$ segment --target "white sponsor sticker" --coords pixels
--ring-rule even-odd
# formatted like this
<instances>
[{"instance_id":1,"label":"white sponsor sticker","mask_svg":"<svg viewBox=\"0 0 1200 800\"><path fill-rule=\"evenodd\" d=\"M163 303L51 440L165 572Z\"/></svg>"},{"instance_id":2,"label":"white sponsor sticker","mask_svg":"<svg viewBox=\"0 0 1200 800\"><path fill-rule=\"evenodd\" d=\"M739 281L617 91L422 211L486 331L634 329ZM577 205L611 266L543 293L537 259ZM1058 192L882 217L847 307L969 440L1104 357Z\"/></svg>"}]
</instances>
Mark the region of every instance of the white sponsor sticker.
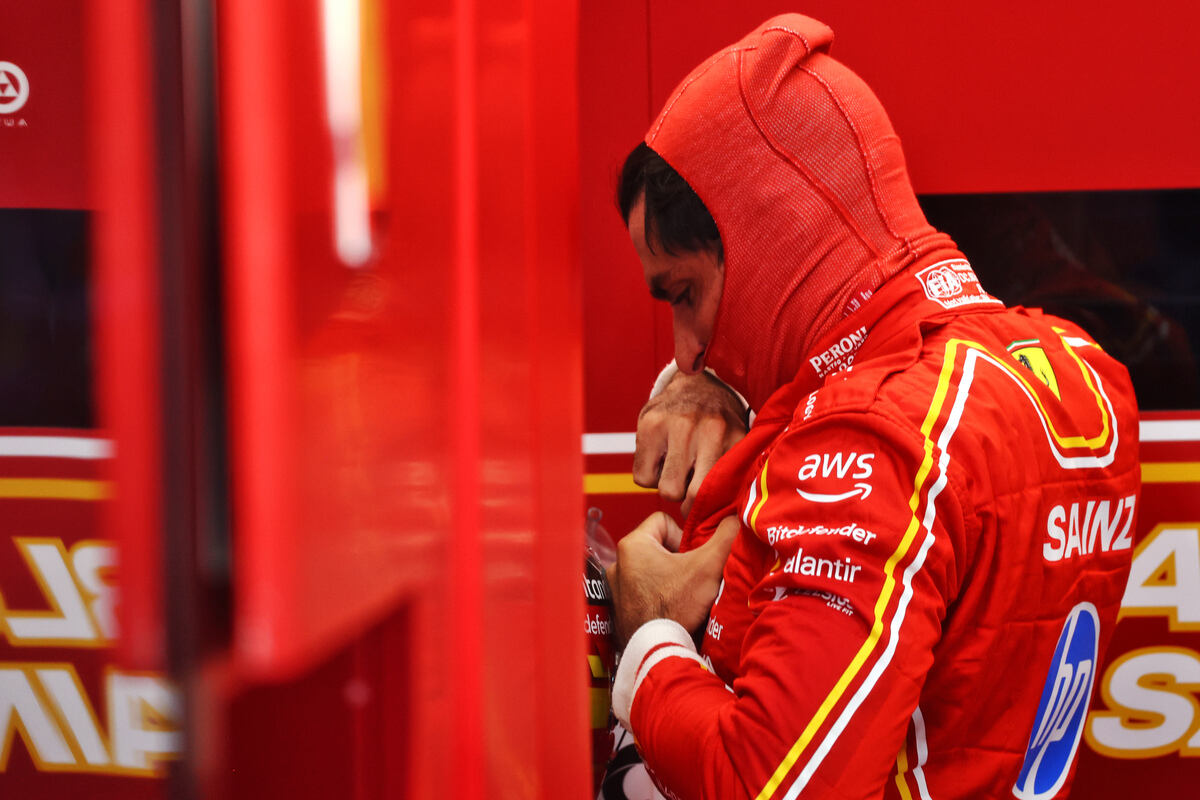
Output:
<instances>
[{"instance_id":1,"label":"white sponsor sticker","mask_svg":"<svg viewBox=\"0 0 1200 800\"><path fill-rule=\"evenodd\" d=\"M997 304L1001 302L987 294L967 261L962 259L954 259L936 263L917 272L916 277L921 284L927 298L949 309L977 303Z\"/></svg>"},{"instance_id":2,"label":"white sponsor sticker","mask_svg":"<svg viewBox=\"0 0 1200 800\"><path fill-rule=\"evenodd\" d=\"M790 526L784 525L772 525L767 528L768 544L772 545L795 538L806 536L839 536L849 538L864 544L870 544L878 535L854 523L849 523L841 526L807 525Z\"/></svg>"}]
</instances>

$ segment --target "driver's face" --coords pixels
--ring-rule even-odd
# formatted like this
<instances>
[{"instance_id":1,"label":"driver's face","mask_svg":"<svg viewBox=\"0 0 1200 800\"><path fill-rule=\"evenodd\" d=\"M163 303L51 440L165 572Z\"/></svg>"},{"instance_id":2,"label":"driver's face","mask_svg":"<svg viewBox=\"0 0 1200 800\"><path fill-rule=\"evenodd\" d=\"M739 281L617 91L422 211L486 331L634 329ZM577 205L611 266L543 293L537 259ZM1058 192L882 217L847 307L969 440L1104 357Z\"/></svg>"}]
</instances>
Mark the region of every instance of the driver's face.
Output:
<instances>
[{"instance_id":1,"label":"driver's face","mask_svg":"<svg viewBox=\"0 0 1200 800\"><path fill-rule=\"evenodd\" d=\"M723 265L714 250L670 255L656 244L652 251L644 229L644 198L640 196L631 209L628 230L643 267L644 277L653 298L670 303L673 317L675 360L680 371L691 374L704 369L705 357L715 325L723 287Z\"/></svg>"}]
</instances>

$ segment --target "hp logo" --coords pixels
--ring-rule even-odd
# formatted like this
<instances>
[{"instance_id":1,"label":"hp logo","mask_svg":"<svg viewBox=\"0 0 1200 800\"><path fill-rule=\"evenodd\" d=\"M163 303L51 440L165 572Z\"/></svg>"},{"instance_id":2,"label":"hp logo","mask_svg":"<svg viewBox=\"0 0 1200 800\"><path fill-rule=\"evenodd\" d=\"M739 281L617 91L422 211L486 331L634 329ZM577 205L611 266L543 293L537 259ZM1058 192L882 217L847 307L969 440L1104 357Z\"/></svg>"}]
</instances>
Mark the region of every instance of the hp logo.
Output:
<instances>
[{"instance_id":1,"label":"hp logo","mask_svg":"<svg viewBox=\"0 0 1200 800\"><path fill-rule=\"evenodd\" d=\"M1065 782L1070 771L1082 732L1092 693L1098 651L1099 623L1096 608L1090 603L1084 602L1075 606L1069 614L1059 638L1041 697L1034 726L1018 778L1013 788L1013 794L1022 800L1047 800L1055 795Z\"/></svg>"}]
</instances>

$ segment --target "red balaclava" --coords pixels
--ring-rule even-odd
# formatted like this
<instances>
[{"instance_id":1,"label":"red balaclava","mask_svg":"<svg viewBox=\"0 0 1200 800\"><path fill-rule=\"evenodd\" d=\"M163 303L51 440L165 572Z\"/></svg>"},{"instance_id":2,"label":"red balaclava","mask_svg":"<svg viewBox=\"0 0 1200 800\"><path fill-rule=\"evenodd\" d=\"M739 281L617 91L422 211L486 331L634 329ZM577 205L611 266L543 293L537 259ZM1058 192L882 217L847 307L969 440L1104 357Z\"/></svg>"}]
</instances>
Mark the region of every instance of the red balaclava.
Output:
<instances>
[{"instance_id":1,"label":"red balaclava","mask_svg":"<svg viewBox=\"0 0 1200 800\"><path fill-rule=\"evenodd\" d=\"M758 409L775 390L793 379L820 338L890 276L911 265L960 256L950 239L927 224L910 184L900 143L879 100L859 77L827 54L834 33L821 22L794 13L770 19L749 35L700 64L674 91L644 140L684 178L703 201L717 223L724 249L724 291L705 362Z\"/></svg>"}]
</instances>

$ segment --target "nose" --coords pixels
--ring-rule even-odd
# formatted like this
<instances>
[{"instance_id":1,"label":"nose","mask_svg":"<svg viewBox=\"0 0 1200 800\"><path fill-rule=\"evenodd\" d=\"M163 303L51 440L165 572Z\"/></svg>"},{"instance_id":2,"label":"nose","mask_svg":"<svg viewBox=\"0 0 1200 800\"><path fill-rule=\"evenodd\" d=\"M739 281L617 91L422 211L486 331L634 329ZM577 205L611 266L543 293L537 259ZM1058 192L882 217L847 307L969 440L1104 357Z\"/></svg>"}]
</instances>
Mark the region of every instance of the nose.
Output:
<instances>
[{"instance_id":1,"label":"nose","mask_svg":"<svg viewBox=\"0 0 1200 800\"><path fill-rule=\"evenodd\" d=\"M707 344L698 340L692 331L683 326L676 324L674 328L675 359L678 369L686 374L694 374L703 370Z\"/></svg>"}]
</instances>

